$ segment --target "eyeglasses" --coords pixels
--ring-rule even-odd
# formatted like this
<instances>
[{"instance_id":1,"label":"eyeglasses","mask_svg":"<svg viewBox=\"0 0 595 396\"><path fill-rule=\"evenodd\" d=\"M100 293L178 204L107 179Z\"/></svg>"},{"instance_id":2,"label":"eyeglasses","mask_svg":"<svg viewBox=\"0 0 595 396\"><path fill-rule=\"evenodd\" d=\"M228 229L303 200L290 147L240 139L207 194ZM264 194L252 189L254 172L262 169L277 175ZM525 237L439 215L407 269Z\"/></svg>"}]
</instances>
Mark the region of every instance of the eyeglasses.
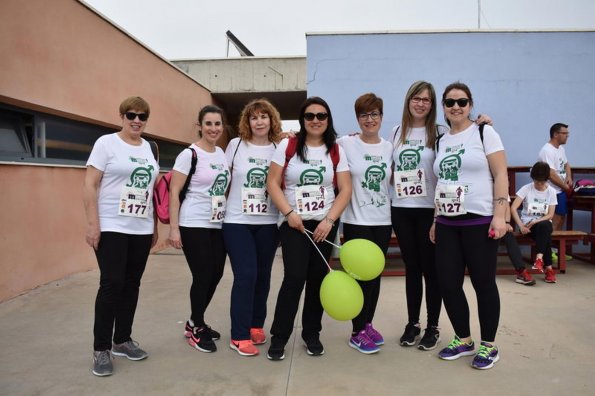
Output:
<instances>
[{"instance_id":1,"label":"eyeglasses","mask_svg":"<svg viewBox=\"0 0 595 396\"><path fill-rule=\"evenodd\" d=\"M136 117L138 117L141 122L143 122L147 121L148 117L149 117L148 114L144 113L126 112L125 115L126 118L131 121L135 120Z\"/></svg>"},{"instance_id":2,"label":"eyeglasses","mask_svg":"<svg viewBox=\"0 0 595 396\"><path fill-rule=\"evenodd\" d=\"M313 121L315 117L316 119L317 117L318 121L323 121L327 119L328 117L328 113L314 113L308 112L304 114L304 119L308 121Z\"/></svg>"},{"instance_id":3,"label":"eyeglasses","mask_svg":"<svg viewBox=\"0 0 595 396\"><path fill-rule=\"evenodd\" d=\"M420 102L425 105L429 105L432 102L430 98L413 97L410 99L412 103L419 104Z\"/></svg>"},{"instance_id":4,"label":"eyeglasses","mask_svg":"<svg viewBox=\"0 0 595 396\"><path fill-rule=\"evenodd\" d=\"M462 108L466 107L469 103L471 101L467 98L463 98L457 99L448 98L443 100L443 104L448 108L452 108L453 107L455 103L460 107Z\"/></svg>"},{"instance_id":5,"label":"eyeglasses","mask_svg":"<svg viewBox=\"0 0 595 396\"><path fill-rule=\"evenodd\" d=\"M374 121L378 120L381 114L381 113L375 111L375 112L366 113L362 113L358 115L358 118L363 121L365 121L369 118L370 118Z\"/></svg>"}]
</instances>

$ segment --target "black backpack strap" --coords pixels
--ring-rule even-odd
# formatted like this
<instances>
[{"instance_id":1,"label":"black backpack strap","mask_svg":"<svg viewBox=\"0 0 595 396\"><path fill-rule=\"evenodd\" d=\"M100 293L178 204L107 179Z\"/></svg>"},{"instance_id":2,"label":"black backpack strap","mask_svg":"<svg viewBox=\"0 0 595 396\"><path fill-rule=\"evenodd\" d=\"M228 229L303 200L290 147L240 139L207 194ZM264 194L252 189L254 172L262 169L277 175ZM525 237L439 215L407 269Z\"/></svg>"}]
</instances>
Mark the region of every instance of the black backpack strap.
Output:
<instances>
[{"instance_id":1,"label":"black backpack strap","mask_svg":"<svg viewBox=\"0 0 595 396\"><path fill-rule=\"evenodd\" d=\"M232 158L232 162L230 168L230 175L234 174L233 173L234 165L235 158L238 151L240 144L241 146L242 141L241 137L237 145Z\"/></svg>"},{"instance_id":2,"label":"black backpack strap","mask_svg":"<svg viewBox=\"0 0 595 396\"><path fill-rule=\"evenodd\" d=\"M152 140L149 140L148 143L150 144L151 150L155 159L158 164L159 162L159 150L158 146L156 142Z\"/></svg>"},{"instance_id":3,"label":"black backpack strap","mask_svg":"<svg viewBox=\"0 0 595 396\"><path fill-rule=\"evenodd\" d=\"M398 125L393 136L392 142L393 144L393 148L395 145L395 141L398 133L401 126L399 125Z\"/></svg>"},{"instance_id":4,"label":"black backpack strap","mask_svg":"<svg viewBox=\"0 0 595 396\"><path fill-rule=\"evenodd\" d=\"M184 200L189 187L190 182L192 177L196 170L197 162L197 154L195 150L191 147L189 147L192 153L191 166L190 170L179 196L180 200L180 203Z\"/></svg>"}]
</instances>

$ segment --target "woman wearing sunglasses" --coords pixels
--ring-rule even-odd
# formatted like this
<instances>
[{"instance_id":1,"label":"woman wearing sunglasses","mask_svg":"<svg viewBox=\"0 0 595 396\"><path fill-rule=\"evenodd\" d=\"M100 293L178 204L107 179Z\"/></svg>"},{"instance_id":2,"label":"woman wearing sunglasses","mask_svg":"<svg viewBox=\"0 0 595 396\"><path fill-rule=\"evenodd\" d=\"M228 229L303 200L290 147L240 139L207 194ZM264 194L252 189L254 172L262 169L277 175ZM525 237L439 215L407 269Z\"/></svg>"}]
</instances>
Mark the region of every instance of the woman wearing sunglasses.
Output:
<instances>
[{"instance_id":1,"label":"woman wearing sunglasses","mask_svg":"<svg viewBox=\"0 0 595 396\"><path fill-rule=\"evenodd\" d=\"M174 164L170 187L170 224L169 243L176 249L182 248L193 278L190 293L191 317L186 323L184 335L188 338L188 344L202 352L214 352L218 349L213 341L220 339L220 334L205 323L205 312L214 294L223 273L226 255L221 228L226 206L225 192L228 186L230 175L225 154L216 144L224 129L224 113L218 106L208 105L201 109L198 116L198 128L199 140L179 154ZM193 154L192 150L196 152L197 159L195 171L190 180L185 198L180 205L179 195L190 172Z\"/></svg>"},{"instance_id":2,"label":"woman wearing sunglasses","mask_svg":"<svg viewBox=\"0 0 595 396\"><path fill-rule=\"evenodd\" d=\"M247 104L241 112L239 124L239 137L231 140L225 152L232 176L225 219L223 226L223 235L234 276L231 294L231 333L230 348L236 351L243 356L253 356L259 354L259 350L254 346L266 343L266 336L263 328L267 312L267 302L270 286L271 269L278 243L278 210L272 203L266 188L266 180L272 157L280 138L281 122L279 113L271 103L265 99L257 99Z\"/></svg>"},{"instance_id":3,"label":"woman wearing sunglasses","mask_svg":"<svg viewBox=\"0 0 595 396\"><path fill-rule=\"evenodd\" d=\"M338 139L339 145L345 150L352 179L352 198L341 218L343 225L343 233L345 241L360 238L372 241L386 254L391 236L390 187L389 185L393 150L391 143L379 136L383 113L383 100L371 92L358 97L354 104L355 114L361 133L351 136L345 136ZM364 354L372 354L378 352L384 343L383 337L372 325L380 291L380 275L376 278L368 281L358 281L364 294L364 305L359 315L352 320L352 332L348 345Z\"/></svg>"},{"instance_id":4,"label":"woman wearing sunglasses","mask_svg":"<svg viewBox=\"0 0 595 396\"><path fill-rule=\"evenodd\" d=\"M142 360L149 355L131 338L132 326L138 299L140 283L150 250L157 240L157 229L151 202L154 183L159 173L159 166L148 142L142 138L150 112L149 104L141 97L131 97L121 102L119 111L123 129L116 133L100 137L94 145L88 160L83 192L87 222L86 241L94 250L100 271L100 284L95 303L93 374L100 376L112 375L113 369L111 355L124 356L131 360Z\"/></svg>"},{"instance_id":5,"label":"woman wearing sunglasses","mask_svg":"<svg viewBox=\"0 0 595 396\"><path fill-rule=\"evenodd\" d=\"M499 359L498 350L494 343L499 321L500 305L499 294L495 279L498 241L506 232L505 216L508 193L507 167L505 153L500 137L491 126L485 126L482 132L470 119L473 101L470 89L464 83L456 82L446 87L442 99L444 113L451 130L438 139L434 172L438 178L435 196L436 220L430 231L430 239L436 243L436 268L445 308L455 332L454 340L438 354L443 360L453 360L463 356L475 355L471 366L478 369L490 369ZM481 342L477 354L470 332L468 303L463 288L464 276L467 268L477 299L481 336Z\"/></svg>"},{"instance_id":6,"label":"woman wearing sunglasses","mask_svg":"<svg viewBox=\"0 0 595 396\"><path fill-rule=\"evenodd\" d=\"M351 182L347 160L343 149L337 146L331 111L327 103L319 97L310 97L302 104L299 115L300 131L290 145L295 148L293 153L288 150L290 139L282 140L274 153L267 181L267 188L274 203L283 217L280 231L284 268L284 277L278 296L271 332L271 344L267 356L271 360L283 360L285 345L291 336L302 290L306 288L302 317L302 335L308 355L321 356L325 352L319 338L323 311L319 293L321 283L327 272L327 267L324 260L329 261L332 246L323 240L333 240L336 235L339 219L351 196Z\"/></svg>"},{"instance_id":7,"label":"woman wearing sunglasses","mask_svg":"<svg viewBox=\"0 0 595 396\"><path fill-rule=\"evenodd\" d=\"M435 158L435 144L437 136L448 132L448 127L436 124L437 105L435 91L433 85L425 81L417 81L411 85L405 97L401 124L393 128L394 189L391 190L392 198L391 218L406 270L406 291L408 322L398 343L403 346L416 346L421 350L433 350L440 340L438 325L442 302L436 275L435 256L435 249L428 236L434 217L434 194L436 179L432 169ZM421 339L420 313L425 284L427 325ZM492 122L488 116L479 116L476 123Z\"/></svg>"}]
</instances>

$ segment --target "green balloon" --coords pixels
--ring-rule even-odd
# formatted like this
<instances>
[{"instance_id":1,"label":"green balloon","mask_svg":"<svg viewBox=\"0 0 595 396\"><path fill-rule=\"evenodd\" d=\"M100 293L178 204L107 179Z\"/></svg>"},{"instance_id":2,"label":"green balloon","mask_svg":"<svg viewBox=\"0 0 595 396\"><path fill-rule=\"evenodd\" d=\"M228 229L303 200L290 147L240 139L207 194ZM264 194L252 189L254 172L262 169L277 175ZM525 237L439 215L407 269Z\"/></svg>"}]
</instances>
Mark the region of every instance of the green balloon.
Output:
<instances>
[{"instance_id":1,"label":"green balloon","mask_svg":"<svg viewBox=\"0 0 595 396\"><path fill-rule=\"evenodd\" d=\"M320 288L320 297L322 306L329 316L340 321L346 321L355 318L362 310L364 299L362 290L359 284L354 279L344 272L340 271L331 271L324 278Z\"/></svg>"},{"instance_id":2,"label":"green balloon","mask_svg":"<svg viewBox=\"0 0 595 396\"><path fill-rule=\"evenodd\" d=\"M341 247L339 257L342 265L346 272L354 278L358 280L368 281L374 279L380 275L384 269L385 263L385 257L382 251L374 242L364 239L353 239L344 243Z\"/></svg>"}]
</instances>

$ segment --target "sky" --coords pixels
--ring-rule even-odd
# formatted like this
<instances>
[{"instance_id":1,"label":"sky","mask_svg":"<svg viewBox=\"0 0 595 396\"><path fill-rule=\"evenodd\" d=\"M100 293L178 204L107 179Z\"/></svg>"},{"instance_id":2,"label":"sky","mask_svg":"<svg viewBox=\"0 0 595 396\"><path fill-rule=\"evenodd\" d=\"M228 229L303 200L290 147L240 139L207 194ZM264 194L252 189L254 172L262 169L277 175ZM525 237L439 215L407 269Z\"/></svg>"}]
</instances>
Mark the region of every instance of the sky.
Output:
<instances>
[{"instance_id":1,"label":"sky","mask_svg":"<svg viewBox=\"0 0 595 396\"><path fill-rule=\"evenodd\" d=\"M226 0L214 1L192 0L84 0L88 4L150 48L169 60L196 58L222 58L228 55L226 31L230 30L255 56L306 56L306 33L329 32L477 29L595 29L595 1L591 0L371 0L302 0L298 1L274 0ZM230 44L229 56L240 56Z\"/></svg>"}]
</instances>

